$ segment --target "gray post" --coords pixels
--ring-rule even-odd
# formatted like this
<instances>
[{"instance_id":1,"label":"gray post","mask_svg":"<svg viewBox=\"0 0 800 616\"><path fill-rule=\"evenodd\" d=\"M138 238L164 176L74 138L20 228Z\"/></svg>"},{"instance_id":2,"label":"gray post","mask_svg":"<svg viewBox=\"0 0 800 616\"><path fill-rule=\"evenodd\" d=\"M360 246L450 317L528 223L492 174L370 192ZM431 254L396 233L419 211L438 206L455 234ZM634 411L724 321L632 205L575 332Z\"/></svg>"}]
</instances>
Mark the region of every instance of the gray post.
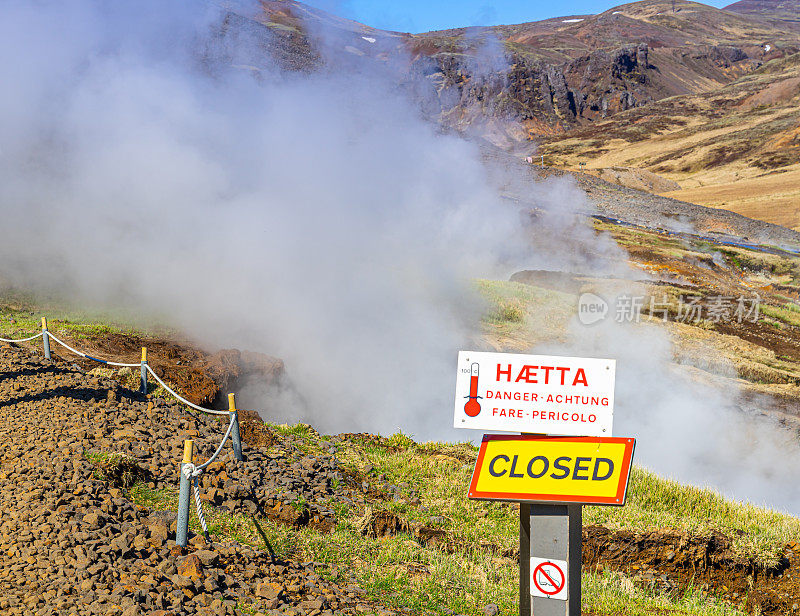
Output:
<instances>
[{"instance_id":1,"label":"gray post","mask_svg":"<svg viewBox=\"0 0 800 616\"><path fill-rule=\"evenodd\" d=\"M178 507L176 537L176 544L181 547L186 547L188 542L188 527L190 508L190 495L191 490L190 479L185 476L184 471L186 464L190 463L193 455L193 440L186 440L184 443L184 450L183 461L180 466L179 502Z\"/></svg>"},{"instance_id":2,"label":"gray post","mask_svg":"<svg viewBox=\"0 0 800 616\"><path fill-rule=\"evenodd\" d=\"M582 509L583 505L579 504L568 505L569 527L569 556L568 560L569 572L569 578L574 581L569 587L569 595L567 613L570 615L576 615L580 616L581 612L582 593L581 584L582 558Z\"/></svg>"},{"instance_id":3,"label":"gray post","mask_svg":"<svg viewBox=\"0 0 800 616\"><path fill-rule=\"evenodd\" d=\"M519 503L519 510L520 527L519 542L519 566L520 570L519 589L519 616L531 616L530 573L529 569L530 565L531 519L530 515L531 505L527 503Z\"/></svg>"},{"instance_id":4,"label":"gray post","mask_svg":"<svg viewBox=\"0 0 800 616\"><path fill-rule=\"evenodd\" d=\"M237 408L236 410L235 393L228 393L229 406L230 420L232 424L231 436L235 457L237 461L244 461L241 442Z\"/></svg>"},{"instance_id":5,"label":"gray post","mask_svg":"<svg viewBox=\"0 0 800 616\"><path fill-rule=\"evenodd\" d=\"M243 461L242 446L241 442L238 418L238 412L234 410L230 412L230 420L233 424L233 427L231 431L231 436L235 457L237 461Z\"/></svg>"},{"instance_id":6,"label":"gray post","mask_svg":"<svg viewBox=\"0 0 800 616\"><path fill-rule=\"evenodd\" d=\"M46 317L42 317L43 341L43 345L44 355L47 360L51 359L51 356L49 340Z\"/></svg>"},{"instance_id":7,"label":"gray post","mask_svg":"<svg viewBox=\"0 0 800 616\"><path fill-rule=\"evenodd\" d=\"M142 350L141 370L140 377L140 393L146 396L148 387L147 380L147 352L146 347L143 347Z\"/></svg>"},{"instance_id":8,"label":"gray post","mask_svg":"<svg viewBox=\"0 0 800 616\"><path fill-rule=\"evenodd\" d=\"M538 616L580 616L581 612L582 505L532 505L531 510L530 557L567 561L567 601L537 596L531 597L531 614Z\"/></svg>"}]
</instances>

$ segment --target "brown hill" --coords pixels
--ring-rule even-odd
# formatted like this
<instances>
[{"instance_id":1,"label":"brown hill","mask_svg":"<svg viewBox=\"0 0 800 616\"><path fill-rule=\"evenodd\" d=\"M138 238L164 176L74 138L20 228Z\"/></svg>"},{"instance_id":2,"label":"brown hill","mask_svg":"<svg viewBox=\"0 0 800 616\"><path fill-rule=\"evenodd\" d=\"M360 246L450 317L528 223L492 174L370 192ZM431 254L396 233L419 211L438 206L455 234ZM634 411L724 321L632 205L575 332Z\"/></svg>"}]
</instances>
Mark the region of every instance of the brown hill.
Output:
<instances>
[{"instance_id":1,"label":"brown hill","mask_svg":"<svg viewBox=\"0 0 800 616\"><path fill-rule=\"evenodd\" d=\"M650 0L622 5L598 15L575 16L514 25L485 28L464 28L413 35L380 30L315 9L293 0L269 0L254 6L235 1L222 4L229 13L220 29L224 35L244 30L259 42L259 52L246 60L231 57L231 63L251 69L265 68L270 55L282 67L294 70L315 70L325 66L382 66L419 98L429 116L458 131L471 128L489 136L493 142L514 146L527 138L567 131L670 96L709 92L757 69L764 62L800 51L800 25L719 10L699 3L677 0L674 13L671 0ZM508 131L510 124L523 129Z\"/></svg>"},{"instance_id":2,"label":"brown hill","mask_svg":"<svg viewBox=\"0 0 800 616\"><path fill-rule=\"evenodd\" d=\"M677 182L681 189L664 193L669 196L699 204L728 209L750 217L800 229L800 81L800 59L800 54L774 61L753 73L708 94L675 97L623 113L604 121L547 139L541 148L550 164L577 168L582 161L589 170L617 166L642 168Z\"/></svg>"},{"instance_id":3,"label":"brown hill","mask_svg":"<svg viewBox=\"0 0 800 616\"><path fill-rule=\"evenodd\" d=\"M750 216L800 229L798 78L800 43L800 22L775 18L776 10L792 9L787 0L734 5L729 11L682 0L649 0L621 5L603 13L488 28L464 28L414 35L380 30L315 9L293 0L269 0L256 4L224 2L227 13L219 28L220 36L257 41L243 57L233 54L223 62L248 70L267 70L275 63L288 70L314 71L335 68L381 70L419 101L424 114L452 129L476 133L494 144L519 154L530 153L529 139L541 144L549 165L574 167L586 162L588 170L606 168L639 168L680 185L666 194L698 204L727 208ZM652 186L653 193L668 189Z\"/></svg>"},{"instance_id":4,"label":"brown hill","mask_svg":"<svg viewBox=\"0 0 800 616\"><path fill-rule=\"evenodd\" d=\"M428 33L414 37L411 42L417 63L429 57L426 75L430 76L442 100L458 100L457 105L442 110L446 123L460 127L475 122L476 117L501 115L520 120L533 136L567 130L672 96L711 91L757 69L764 62L799 50L800 29L791 24L728 12L694 2L676 1L674 13L671 0L647 0L619 6L598 15L569 17L495 28L465 28ZM508 56L510 69L502 65L486 74L471 68L464 58L485 56L499 40Z\"/></svg>"},{"instance_id":5,"label":"brown hill","mask_svg":"<svg viewBox=\"0 0 800 616\"><path fill-rule=\"evenodd\" d=\"M724 8L724 10L748 15L754 15L796 22L800 22L800 2L797 0L741 0Z\"/></svg>"}]
</instances>

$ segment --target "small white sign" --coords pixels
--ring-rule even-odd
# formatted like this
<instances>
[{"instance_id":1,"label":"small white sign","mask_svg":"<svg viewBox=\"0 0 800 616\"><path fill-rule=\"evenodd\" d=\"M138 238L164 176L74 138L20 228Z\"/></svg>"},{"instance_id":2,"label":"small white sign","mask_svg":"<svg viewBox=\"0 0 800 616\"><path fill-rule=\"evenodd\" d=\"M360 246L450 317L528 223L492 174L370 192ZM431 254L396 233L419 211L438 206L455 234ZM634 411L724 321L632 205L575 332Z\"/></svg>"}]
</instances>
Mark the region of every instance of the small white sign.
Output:
<instances>
[{"instance_id":1,"label":"small white sign","mask_svg":"<svg viewBox=\"0 0 800 616\"><path fill-rule=\"evenodd\" d=\"M606 359L459 351L454 414L455 428L577 436L612 436L615 374L615 361Z\"/></svg>"},{"instance_id":2,"label":"small white sign","mask_svg":"<svg viewBox=\"0 0 800 616\"><path fill-rule=\"evenodd\" d=\"M568 596L567 562L562 560L556 560L531 557L530 562L531 581L530 586L530 595L559 600L566 600Z\"/></svg>"}]
</instances>

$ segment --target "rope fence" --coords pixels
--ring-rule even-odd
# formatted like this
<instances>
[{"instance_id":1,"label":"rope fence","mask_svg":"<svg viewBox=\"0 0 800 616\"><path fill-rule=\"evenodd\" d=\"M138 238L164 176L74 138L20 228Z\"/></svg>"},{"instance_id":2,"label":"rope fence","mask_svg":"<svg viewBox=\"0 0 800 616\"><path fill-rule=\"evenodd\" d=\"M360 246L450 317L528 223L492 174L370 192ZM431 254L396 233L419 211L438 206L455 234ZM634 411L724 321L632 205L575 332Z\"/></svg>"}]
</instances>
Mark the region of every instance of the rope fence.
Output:
<instances>
[{"instance_id":1,"label":"rope fence","mask_svg":"<svg viewBox=\"0 0 800 616\"><path fill-rule=\"evenodd\" d=\"M141 363L119 363L101 359L91 356L84 352L79 351L66 344L54 335L48 332L48 337L73 353L81 357L106 365L122 367L139 367Z\"/></svg>"},{"instance_id":2,"label":"rope fence","mask_svg":"<svg viewBox=\"0 0 800 616\"><path fill-rule=\"evenodd\" d=\"M236 460L243 461L238 415L235 403L235 393L228 394L229 411L205 408L191 402L176 392L163 381L147 363L147 347L142 347L142 358L140 363L127 363L115 362L94 357L70 346L51 333L48 329L46 317L42 317L42 331L32 336L20 339L10 339L0 338L0 342L15 343L28 342L42 337L45 358L51 360L50 339L77 356L105 365L119 367L141 367L140 393L147 395L147 377L149 373L161 387L182 403L200 412L216 415L227 415L229 419L228 427L219 445L211 457L205 462L197 466L192 463L194 444L192 440L184 440L184 453L180 468L179 499L176 542L180 547L186 547L188 540L188 527L190 504L190 489L194 495L197 517L203 531L205 539L210 543L210 538L202 506L199 487L199 477L206 469L221 453L226 443L230 438Z\"/></svg>"},{"instance_id":3,"label":"rope fence","mask_svg":"<svg viewBox=\"0 0 800 616\"><path fill-rule=\"evenodd\" d=\"M188 406L201 412L212 414L221 415L228 414L228 411L222 411L205 408L192 403L177 393L166 384L163 380L159 378L149 365L145 363L144 365L146 369L153 377L158 384L180 401ZM133 366L139 366L139 364L133 364Z\"/></svg>"},{"instance_id":4,"label":"rope fence","mask_svg":"<svg viewBox=\"0 0 800 616\"><path fill-rule=\"evenodd\" d=\"M30 341L43 336L43 332L42 332L30 337L16 340L14 339L10 339L0 338L0 341L10 343L18 343Z\"/></svg>"}]
</instances>

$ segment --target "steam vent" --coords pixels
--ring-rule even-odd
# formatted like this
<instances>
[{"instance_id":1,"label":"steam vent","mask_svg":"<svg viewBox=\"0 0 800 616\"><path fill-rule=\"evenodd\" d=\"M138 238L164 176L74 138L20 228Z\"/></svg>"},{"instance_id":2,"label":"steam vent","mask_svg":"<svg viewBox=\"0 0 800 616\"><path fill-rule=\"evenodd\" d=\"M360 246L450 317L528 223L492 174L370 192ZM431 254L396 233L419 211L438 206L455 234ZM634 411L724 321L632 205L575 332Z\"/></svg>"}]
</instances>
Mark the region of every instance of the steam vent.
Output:
<instances>
[{"instance_id":1,"label":"steam vent","mask_svg":"<svg viewBox=\"0 0 800 616\"><path fill-rule=\"evenodd\" d=\"M348 3L285 0L110 3L0 2L0 542L0 616L782 616L800 614L800 110L800 0L743 0L724 6L677 0L591 0L572 6L530 2Z\"/></svg>"}]
</instances>

